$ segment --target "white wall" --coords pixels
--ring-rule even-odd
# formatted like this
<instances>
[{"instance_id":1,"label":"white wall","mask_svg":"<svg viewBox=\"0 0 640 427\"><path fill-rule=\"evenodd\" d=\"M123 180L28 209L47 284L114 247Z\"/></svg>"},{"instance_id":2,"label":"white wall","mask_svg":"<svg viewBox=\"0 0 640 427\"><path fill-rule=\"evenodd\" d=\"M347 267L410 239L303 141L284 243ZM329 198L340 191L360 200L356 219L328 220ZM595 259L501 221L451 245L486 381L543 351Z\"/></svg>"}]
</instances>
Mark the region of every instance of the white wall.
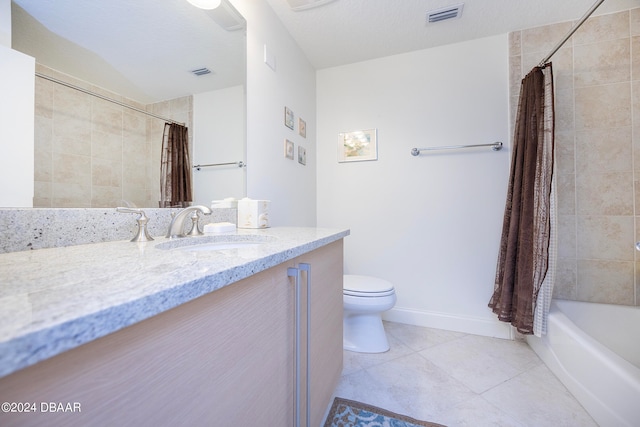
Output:
<instances>
[{"instance_id":1,"label":"white wall","mask_svg":"<svg viewBox=\"0 0 640 427\"><path fill-rule=\"evenodd\" d=\"M1 207L33 207L34 181L34 85L35 59L19 52L0 45L0 122L0 127L3 133L0 139L0 201Z\"/></svg>"},{"instance_id":2,"label":"white wall","mask_svg":"<svg viewBox=\"0 0 640 427\"><path fill-rule=\"evenodd\" d=\"M7 47L11 47L11 0L0 0L0 44Z\"/></svg>"},{"instance_id":3,"label":"white wall","mask_svg":"<svg viewBox=\"0 0 640 427\"><path fill-rule=\"evenodd\" d=\"M193 164L209 164L245 161L244 141L246 132L245 119L245 95L243 85L193 95L193 156L191 160ZM219 200L229 197L240 199L245 196L245 169L230 165L226 166L209 167L193 171L194 189L194 204L210 206L212 200Z\"/></svg>"},{"instance_id":4,"label":"white wall","mask_svg":"<svg viewBox=\"0 0 640 427\"><path fill-rule=\"evenodd\" d=\"M498 321L487 306L492 290L510 163L508 109L508 35L504 35L321 70L317 72L318 168L318 226L350 227L352 235L345 240L345 273L371 275L387 279L395 285L398 298L396 307L384 317L401 322L488 335L508 337L511 329ZM378 161L337 163L338 132L378 128ZM414 157L409 154L412 147L490 143L501 140L508 147L497 153L488 148L439 152Z\"/></svg>"},{"instance_id":5,"label":"white wall","mask_svg":"<svg viewBox=\"0 0 640 427\"><path fill-rule=\"evenodd\" d=\"M316 124L315 71L265 0L231 0L247 21L247 193L250 198L271 200L270 211L271 226L316 226ZM284 157L284 139L294 141L297 150L300 144L307 150L307 166ZM284 126L284 106L291 108L295 114L296 127L294 131ZM276 59L276 71L264 63L264 44ZM298 135L297 117L302 117L306 122L307 138Z\"/></svg>"},{"instance_id":6,"label":"white wall","mask_svg":"<svg viewBox=\"0 0 640 427\"><path fill-rule=\"evenodd\" d=\"M33 207L34 177L33 169L34 157L34 147L33 143L34 131L34 80L35 62L33 58L11 49L11 0L0 0L0 126L3 130L3 134L0 138L0 192L0 207Z\"/></svg>"}]
</instances>

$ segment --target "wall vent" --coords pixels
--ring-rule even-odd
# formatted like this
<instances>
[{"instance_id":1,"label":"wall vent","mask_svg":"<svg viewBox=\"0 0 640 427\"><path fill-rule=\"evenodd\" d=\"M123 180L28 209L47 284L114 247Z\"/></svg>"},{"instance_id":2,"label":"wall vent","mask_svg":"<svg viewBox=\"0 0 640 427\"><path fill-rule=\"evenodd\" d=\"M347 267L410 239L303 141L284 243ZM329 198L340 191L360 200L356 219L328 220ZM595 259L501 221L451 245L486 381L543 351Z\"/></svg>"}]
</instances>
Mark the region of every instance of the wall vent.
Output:
<instances>
[{"instance_id":1,"label":"wall vent","mask_svg":"<svg viewBox=\"0 0 640 427\"><path fill-rule=\"evenodd\" d=\"M197 76L201 76L203 75L210 74L212 71L209 69L205 67L197 69L194 70L191 70L191 74L192 73Z\"/></svg>"},{"instance_id":2,"label":"wall vent","mask_svg":"<svg viewBox=\"0 0 640 427\"><path fill-rule=\"evenodd\" d=\"M442 8L433 10L427 12L427 22L432 23L439 22L444 20L460 18L464 5L464 3L453 5Z\"/></svg>"}]
</instances>

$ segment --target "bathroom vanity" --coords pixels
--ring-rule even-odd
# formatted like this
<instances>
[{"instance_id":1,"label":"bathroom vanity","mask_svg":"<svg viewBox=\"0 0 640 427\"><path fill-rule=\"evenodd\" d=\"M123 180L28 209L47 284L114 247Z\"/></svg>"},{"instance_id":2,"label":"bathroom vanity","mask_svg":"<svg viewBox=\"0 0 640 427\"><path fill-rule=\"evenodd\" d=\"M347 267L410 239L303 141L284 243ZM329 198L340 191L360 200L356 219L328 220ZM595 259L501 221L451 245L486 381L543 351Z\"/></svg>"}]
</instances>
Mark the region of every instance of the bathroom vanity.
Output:
<instances>
[{"instance_id":1,"label":"bathroom vanity","mask_svg":"<svg viewBox=\"0 0 640 427\"><path fill-rule=\"evenodd\" d=\"M299 416L301 425L320 426L342 370L342 313L343 239L350 231L309 228L275 228L263 230L241 230L220 235L139 243L122 241L0 254L1 297L0 302L0 402L15 402L14 412L0 412L0 425L78 425L218 425L241 426L258 425L291 426Z\"/></svg>"}]
</instances>

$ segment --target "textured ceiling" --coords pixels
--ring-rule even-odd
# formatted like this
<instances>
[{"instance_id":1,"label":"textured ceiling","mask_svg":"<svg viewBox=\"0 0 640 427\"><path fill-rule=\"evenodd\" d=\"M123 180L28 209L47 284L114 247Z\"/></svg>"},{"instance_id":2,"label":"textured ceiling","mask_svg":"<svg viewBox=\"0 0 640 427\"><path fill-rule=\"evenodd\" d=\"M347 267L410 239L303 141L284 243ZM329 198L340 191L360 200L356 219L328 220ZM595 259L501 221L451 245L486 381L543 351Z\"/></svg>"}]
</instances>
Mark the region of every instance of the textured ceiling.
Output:
<instances>
[{"instance_id":1,"label":"textured ceiling","mask_svg":"<svg viewBox=\"0 0 640 427\"><path fill-rule=\"evenodd\" d=\"M346 64L421 49L495 35L548 24L579 19L593 5L596 0L336 0L318 8L296 12L291 9L286 0L266 0L305 53L314 67L318 69ZM426 14L428 10L465 3L461 18L426 25ZM606 0L595 13L600 14L640 6L640 0Z\"/></svg>"},{"instance_id":2,"label":"textured ceiling","mask_svg":"<svg viewBox=\"0 0 640 427\"><path fill-rule=\"evenodd\" d=\"M154 102L242 83L245 77L245 35L243 30L231 32L223 30L203 11L181 0L12 0L12 33L13 47L35 57L41 63L145 103ZM462 0L336 0L318 8L296 12L291 10L286 0L266 0L270 5L316 69L335 66L519 30L557 22L579 19L596 0L465 0L462 18L431 24L425 24L426 11L455 4ZM607 0L595 14L600 14L640 6L640 0ZM188 70L209 67L215 73L196 78ZM249 7L254 0L230 0Z\"/></svg>"}]
</instances>

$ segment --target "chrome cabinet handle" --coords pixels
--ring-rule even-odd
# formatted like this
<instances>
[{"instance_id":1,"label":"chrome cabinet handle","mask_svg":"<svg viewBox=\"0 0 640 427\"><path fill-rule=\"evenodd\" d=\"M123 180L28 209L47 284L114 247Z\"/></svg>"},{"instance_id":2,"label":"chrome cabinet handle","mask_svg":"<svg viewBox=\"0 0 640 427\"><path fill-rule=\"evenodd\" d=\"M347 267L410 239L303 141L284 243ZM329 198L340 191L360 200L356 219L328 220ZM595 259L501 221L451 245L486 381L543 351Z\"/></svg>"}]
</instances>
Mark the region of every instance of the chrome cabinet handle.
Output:
<instances>
[{"instance_id":1,"label":"chrome cabinet handle","mask_svg":"<svg viewBox=\"0 0 640 427\"><path fill-rule=\"evenodd\" d=\"M306 409L305 414L306 422L306 426L310 427L310 372L309 368L310 362L310 345L310 308L311 266L307 263L300 263L297 268L292 267L287 269L287 273L288 277L294 277L295 281L294 285L295 289L295 403L294 426L300 427L301 417L300 404L301 406L301 311L301 271L306 271L306 281L307 297L306 308L307 306L306 320L307 330L305 347L306 351L306 371L305 375L306 381Z\"/></svg>"},{"instance_id":2,"label":"chrome cabinet handle","mask_svg":"<svg viewBox=\"0 0 640 427\"><path fill-rule=\"evenodd\" d=\"M294 417L294 423L295 427L300 427L300 408L301 378L300 374L301 366L300 361L301 355L300 342L301 338L300 323L301 314L300 309L300 269L291 267L287 269L287 276L295 278L294 286L295 302L294 317L295 315L295 371L295 400L294 404L295 408Z\"/></svg>"},{"instance_id":3,"label":"chrome cabinet handle","mask_svg":"<svg viewBox=\"0 0 640 427\"><path fill-rule=\"evenodd\" d=\"M307 293L306 310L306 380L306 426L311 427L310 420L310 343L311 331L310 327L311 311L311 265L308 263L299 263L298 270L306 272L306 289Z\"/></svg>"}]
</instances>

